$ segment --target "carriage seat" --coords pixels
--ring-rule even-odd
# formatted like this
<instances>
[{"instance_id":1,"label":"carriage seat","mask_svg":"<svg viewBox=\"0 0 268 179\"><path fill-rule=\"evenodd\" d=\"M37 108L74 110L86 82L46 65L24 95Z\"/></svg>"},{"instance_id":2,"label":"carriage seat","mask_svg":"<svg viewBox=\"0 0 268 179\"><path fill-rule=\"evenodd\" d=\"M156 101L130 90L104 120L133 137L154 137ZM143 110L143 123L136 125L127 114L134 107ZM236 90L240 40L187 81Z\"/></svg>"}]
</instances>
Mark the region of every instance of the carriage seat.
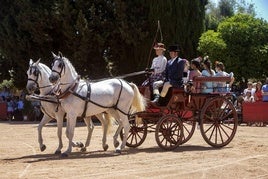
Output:
<instances>
[{"instance_id":1,"label":"carriage seat","mask_svg":"<svg viewBox=\"0 0 268 179\"><path fill-rule=\"evenodd\" d=\"M202 83L207 82L215 82L213 83L219 82L223 82L230 83L232 79L231 77L215 76L210 77L202 76L196 76L195 78L194 76L192 83L193 81L195 91L192 92L196 93L200 93L200 91L202 88ZM223 93L221 92L212 92L215 93ZM213 88L215 88L214 86Z\"/></svg>"}]
</instances>

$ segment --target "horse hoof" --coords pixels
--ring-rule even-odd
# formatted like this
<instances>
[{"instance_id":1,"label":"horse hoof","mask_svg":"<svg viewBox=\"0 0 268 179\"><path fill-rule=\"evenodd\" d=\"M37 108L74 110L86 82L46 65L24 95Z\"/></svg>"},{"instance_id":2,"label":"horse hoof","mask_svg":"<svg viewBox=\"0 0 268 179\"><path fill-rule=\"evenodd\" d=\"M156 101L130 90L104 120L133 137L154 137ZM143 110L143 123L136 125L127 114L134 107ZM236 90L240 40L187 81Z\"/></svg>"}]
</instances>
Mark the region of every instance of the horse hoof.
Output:
<instances>
[{"instance_id":1,"label":"horse hoof","mask_svg":"<svg viewBox=\"0 0 268 179\"><path fill-rule=\"evenodd\" d=\"M43 152L46 148L46 145L42 145L43 146L39 149Z\"/></svg>"},{"instance_id":2,"label":"horse hoof","mask_svg":"<svg viewBox=\"0 0 268 179\"><path fill-rule=\"evenodd\" d=\"M107 144L103 147L104 151L108 151L107 150L109 147Z\"/></svg>"},{"instance_id":3,"label":"horse hoof","mask_svg":"<svg viewBox=\"0 0 268 179\"><path fill-rule=\"evenodd\" d=\"M80 151L82 152L86 152L86 147L82 147Z\"/></svg>"},{"instance_id":4,"label":"horse hoof","mask_svg":"<svg viewBox=\"0 0 268 179\"><path fill-rule=\"evenodd\" d=\"M117 154L121 154L121 150L120 149L116 149L115 153Z\"/></svg>"},{"instance_id":5,"label":"horse hoof","mask_svg":"<svg viewBox=\"0 0 268 179\"><path fill-rule=\"evenodd\" d=\"M67 153L63 153L62 152L61 157L64 158L68 157L68 154Z\"/></svg>"},{"instance_id":6,"label":"horse hoof","mask_svg":"<svg viewBox=\"0 0 268 179\"><path fill-rule=\"evenodd\" d=\"M61 152L60 150L56 150L54 154L58 155L62 153Z\"/></svg>"},{"instance_id":7,"label":"horse hoof","mask_svg":"<svg viewBox=\"0 0 268 179\"><path fill-rule=\"evenodd\" d=\"M76 144L79 148L83 148L84 146L85 145L81 142L77 142Z\"/></svg>"},{"instance_id":8,"label":"horse hoof","mask_svg":"<svg viewBox=\"0 0 268 179\"><path fill-rule=\"evenodd\" d=\"M119 146L119 142L117 140L114 144L114 146L115 148Z\"/></svg>"}]
</instances>

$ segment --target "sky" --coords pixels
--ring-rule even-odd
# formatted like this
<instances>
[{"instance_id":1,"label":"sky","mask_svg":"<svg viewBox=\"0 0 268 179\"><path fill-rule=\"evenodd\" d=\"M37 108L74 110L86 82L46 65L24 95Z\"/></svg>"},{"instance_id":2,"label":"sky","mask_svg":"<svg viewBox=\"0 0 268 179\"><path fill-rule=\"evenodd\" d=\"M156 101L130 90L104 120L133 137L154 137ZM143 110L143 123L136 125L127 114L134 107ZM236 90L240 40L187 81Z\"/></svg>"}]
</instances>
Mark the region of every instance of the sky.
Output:
<instances>
[{"instance_id":1,"label":"sky","mask_svg":"<svg viewBox=\"0 0 268 179\"><path fill-rule=\"evenodd\" d=\"M268 23L268 0L244 0L249 3L253 3L255 8L256 14L257 14L256 17L258 18L262 18L266 20ZM216 3L220 1L218 0L210 0Z\"/></svg>"}]
</instances>

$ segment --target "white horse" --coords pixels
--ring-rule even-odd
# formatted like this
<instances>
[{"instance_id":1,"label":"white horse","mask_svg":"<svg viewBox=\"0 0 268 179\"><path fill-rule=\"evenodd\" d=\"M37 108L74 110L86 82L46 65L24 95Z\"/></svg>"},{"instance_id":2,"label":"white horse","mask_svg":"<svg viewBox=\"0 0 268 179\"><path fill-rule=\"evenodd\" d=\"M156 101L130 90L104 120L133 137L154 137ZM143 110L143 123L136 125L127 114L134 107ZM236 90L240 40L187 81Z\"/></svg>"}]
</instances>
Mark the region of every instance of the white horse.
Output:
<instances>
[{"instance_id":1,"label":"white horse","mask_svg":"<svg viewBox=\"0 0 268 179\"><path fill-rule=\"evenodd\" d=\"M51 69L44 64L40 63L40 59L34 63L31 58L29 64L29 68L27 71L28 79L26 88L31 95L38 89L40 90L40 96L53 95L55 86L49 81L49 76L51 73ZM42 129L47 123L53 119L57 119L57 129L58 127L57 133L59 141L59 145L54 154L60 154L63 146L62 141L62 133L63 121L65 114L65 112L61 106L61 105L54 103L52 99L51 102L45 101L41 101L42 110L44 115L41 121L38 126L38 139L40 150L44 151L47 147L43 144ZM103 142L102 146L105 151L108 149L108 145L106 143L107 131L111 124L112 119L109 115L102 116L105 114L97 114L96 117L100 120L103 125ZM87 146L89 146L92 134L94 127L91 117L89 117L84 119L87 126L88 131L88 135L84 147L82 143L76 143L72 142L72 147L82 147L81 151L85 151ZM68 131L66 131L66 135L68 136ZM105 120L106 117L109 120Z\"/></svg>"},{"instance_id":2,"label":"white horse","mask_svg":"<svg viewBox=\"0 0 268 179\"><path fill-rule=\"evenodd\" d=\"M128 117L131 113L137 112L145 110L145 100L139 91L136 85L120 79L111 79L89 84L80 88L81 84L79 80L79 76L70 61L59 53L58 56L54 54L53 55L54 60L52 66L52 72L49 78L52 83L60 82L62 92L67 94L71 93L71 95L63 95L61 102L62 106L67 113L67 130L69 130L69 144L68 149L64 152L67 156L72 150L71 142L74 135L74 130L77 117L82 115L89 116L104 112L110 113L117 121L119 125L114 137L114 145L116 149L116 152L120 153L125 146L130 128ZM125 133L121 144L119 148L118 136L124 126Z\"/></svg>"}]
</instances>

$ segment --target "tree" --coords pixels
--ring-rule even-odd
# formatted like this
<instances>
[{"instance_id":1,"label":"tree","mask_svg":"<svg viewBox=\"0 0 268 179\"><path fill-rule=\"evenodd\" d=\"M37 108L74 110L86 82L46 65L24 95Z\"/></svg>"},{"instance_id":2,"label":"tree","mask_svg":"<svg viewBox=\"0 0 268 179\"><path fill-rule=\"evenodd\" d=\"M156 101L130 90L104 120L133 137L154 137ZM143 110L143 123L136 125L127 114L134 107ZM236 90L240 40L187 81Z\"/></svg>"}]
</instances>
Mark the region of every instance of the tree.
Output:
<instances>
[{"instance_id":1,"label":"tree","mask_svg":"<svg viewBox=\"0 0 268 179\"><path fill-rule=\"evenodd\" d=\"M226 18L228 18L238 13L242 13L249 14L253 16L257 15L256 14L255 11L254 4L250 3L247 3L243 0L220 0L218 4L218 5L210 1L206 7L206 9L207 9L205 18L206 20L206 29L209 30L216 30L219 23L225 19Z\"/></svg>"},{"instance_id":2,"label":"tree","mask_svg":"<svg viewBox=\"0 0 268 179\"><path fill-rule=\"evenodd\" d=\"M97 0L81 1L59 0L49 0L45 1L37 0L33 1L23 0L2 0L0 8L0 57L1 65L8 69L12 69L15 71L14 78L15 85L20 88L25 87L26 79L25 73L28 67L29 58L36 60L42 58L43 63L50 64L52 58L51 51L56 53L60 51L71 61L81 76L93 79L118 75L131 72L143 70L148 63L149 58L148 55L152 45L157 25L157 20L160 20L165 43L168 45L172 43L179 43L182 50L181 57L191 58L197 55L196 50L199 38L204 29L204 24L205 6L208 0L199 0L185 1L181 0L173 1L149 0L151 1L135 0L131 1L111 0ZM5 79L4 73L1 73L0 80Z\"/></svg>"},{"instance_id":3,"label":"tree","mask_svg":"<svg viewBox=\"0 0 268 179\"><path fill-rule=\"evenodd\" d=\"M223 59L227 48L226 44L222 38L220 33L218 32L214 32L213 30L209 30L201 35L199 42L198 50L203 53L204 56L208 56L212 59L214 60Z\"/></svg>"},{"instance_id":4,"label":"tree","mask_svg":"<svg viewBox=\"0 0 268 179\"><path fill-rule=\"evenodd\" d=\"M213 57L212 60L219 60L225 63L227 69L234 72L237 80L239 80L252 78L261 79L268 75L267 71L264 67L268 66L268 23L262 19L254 18L253 16L245 14L239 14L226 19L220 23L218 27L217 32L209 31L201 35L199 46L199 49L203 54L208 53Z\"/></svg>"}]
</instances>

